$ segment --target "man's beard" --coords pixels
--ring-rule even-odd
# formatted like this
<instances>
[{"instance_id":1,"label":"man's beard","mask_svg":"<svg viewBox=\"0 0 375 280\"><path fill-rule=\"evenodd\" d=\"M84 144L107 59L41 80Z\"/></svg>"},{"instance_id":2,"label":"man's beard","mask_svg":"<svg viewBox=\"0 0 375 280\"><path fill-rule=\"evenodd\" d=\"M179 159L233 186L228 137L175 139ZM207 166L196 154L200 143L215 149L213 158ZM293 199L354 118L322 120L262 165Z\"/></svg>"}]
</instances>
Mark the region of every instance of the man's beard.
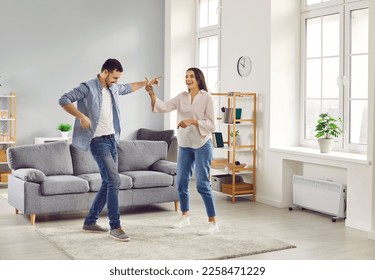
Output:
<instances>
[{"instance_id":1,"label":"man's beard","mask_svg":"<svg viewBox=\"0 0 375 280\"><path fill-rule=\"evenodd\" d=\"M105 81L108 88L111 87L112 84L109 82L108 77Z\"/></svg>"}]
</instances>

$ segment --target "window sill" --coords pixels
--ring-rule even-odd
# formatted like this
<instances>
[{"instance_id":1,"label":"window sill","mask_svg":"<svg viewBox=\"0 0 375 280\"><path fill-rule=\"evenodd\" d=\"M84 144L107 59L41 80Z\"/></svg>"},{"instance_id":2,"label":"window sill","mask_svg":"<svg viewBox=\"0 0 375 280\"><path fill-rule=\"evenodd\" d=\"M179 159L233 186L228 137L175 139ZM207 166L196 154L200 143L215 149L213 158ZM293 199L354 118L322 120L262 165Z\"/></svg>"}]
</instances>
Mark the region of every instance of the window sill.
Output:
<instances>
[{"instance_id":1,"label":"window sill","mask_svg":"<svg viewBox=\"0 0 375 280\"><path fill-rule=\"evenodd\" d=\"M281 153L285 153L294 155L303 156L314 158L339 161L353 163L369 165L373 163L367 159L367 155L365 154L349 153L332 151L331 153L322 153L317 149L303 147L299 147L295 146L296 147L277 147L269 148L268 151Z\"/></svg>"}]
</instances>

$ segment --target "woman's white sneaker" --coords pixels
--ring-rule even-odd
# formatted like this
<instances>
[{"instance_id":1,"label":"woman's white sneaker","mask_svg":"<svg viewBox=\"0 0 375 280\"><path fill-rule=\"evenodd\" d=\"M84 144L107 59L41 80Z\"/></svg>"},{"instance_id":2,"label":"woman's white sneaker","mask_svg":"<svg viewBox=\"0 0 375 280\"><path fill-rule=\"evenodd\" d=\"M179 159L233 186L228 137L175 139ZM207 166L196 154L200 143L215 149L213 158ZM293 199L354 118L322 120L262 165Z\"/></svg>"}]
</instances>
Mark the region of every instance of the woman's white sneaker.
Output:
<instances>
[{"instance_id":1,"label":"woman's white sneaker","mask_svg":"<svg viewBox=\"0 0 375 280\"><path fill-rule=\"evenodd\" d=\"M215 222L209 222L205 227L204 229L198 232L198 235L204 236L202 235L208 235L212 234L216 232L219 232L219 228L217 223Z\"/></svg>"},{"instance_id":2,"label":"woman's white sneaker","mask_svg":"<svg viewBox=\"0 0 375 280\"><path fill-rule=\"evenodd\" d=\"M171 224L171 228L177 229L180 228L190 225L190 221L188 216L182 215L177 222L172 225Z\"/></svg>"}]
</instances>

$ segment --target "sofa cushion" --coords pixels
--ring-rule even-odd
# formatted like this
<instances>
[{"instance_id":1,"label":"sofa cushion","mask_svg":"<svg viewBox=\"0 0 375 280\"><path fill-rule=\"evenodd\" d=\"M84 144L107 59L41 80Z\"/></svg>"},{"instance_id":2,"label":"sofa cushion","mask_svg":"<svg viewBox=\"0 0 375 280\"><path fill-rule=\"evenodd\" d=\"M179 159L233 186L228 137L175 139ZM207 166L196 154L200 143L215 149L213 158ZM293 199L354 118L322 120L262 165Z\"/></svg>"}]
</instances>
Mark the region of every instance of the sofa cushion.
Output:
<instances>
[{"instance_id":1,"label":"sofa cushion","mask_svg":"<svg viewBox=\"0 0 375 280\"><path fill-rule=\"evenodd\" d=\"M80 193L84 193L89 191L89 185L87 181L75 176L67 175L58 175L56 176L48 176L45 181L41 183L41 189L42 195L50 195L67 194Z\"/></svg>"},{"instance_id":2,"label":"sofa cushion","mask_svg":"<svg viewBox=\"0 0 375 280\"><path fill-rule=\"evenodd\" d=\"M55 175L69 175L73 174L73 166L68 143L64 141L55 142L33 145L27 145L11 147L7 149L8 164L10 168L14 170L22 168L33 168L42 171L46 176Z\"/></svg>"},{"instance_id":3,"label":"sofa cushion","mask_svg":"<svg viewBox=\"0 0 375 280\"><path fill-rule=\"evenodd\" d=\"M86 174L93 173L99 173L99 168L90 151L84 151L77 148L72 145L70 145L70 150L72 159L73 169L73 174L76 175Z\"/></svg>"},{"instance_id":4,"label":"sofa cushion","mask_svg":"<svg viewBox=\"0 0 375 280\"><path fill-rule=\"evenodd\" d=\"M151 171L129 171L121 173L132 178L133 182L133 188L136 189L144 188L148 188L167 187L173 185L173 176L161 172Z\"/></svg>"},{"instance_id":5,"label":"sofa cushion","mask_svg":"<svg viewBox=\"0 0 375 280\"><path fill-rule=\"evenodd\" d=\"M167 143L164 141L157 141L135 140L121 140L118 144L118 168L120 173L127 171L142 170L148 170L156 161L165 159L167 154Z\"/></svg>"},{"instance_id":6,"label":"sofa cushion","mask_svg":"<svg viewBox=\"0 0 375 280\"><path fill-rule=\"evenodd\" d=\"M91 193L92 192L97 192L101 186L102 182L102 181L101 177L99 173L93 173L89 174L84 174L77 176L79 177L87 181L88 181ZM120 175L121 184L119 189L131 189L132 187L132 178L128 176L122 174L118 174Z\"/></svg>"},{"instance_id":7,"label":"sofa cushion","mask_svg":"<svg viewBox=\"0 0 375 280\"><path fill-rule=\"evenodd\" d=\"M144 128L142 128L137 131L137 140L143 140L160 141L164 141L168 144L168 148L171 145L175 132L174 130L166 130L160 131L152 130Z\"/></svg>"},{"instance_id":8,"label":"sofa cushion","mask_svg":"<svg viewBox=\"0 0 375 280\"><path fill-rule=\"evenodd\" d=\"M46 178L45 174L39 170L31 168L22 168L13 171L13 175L16 177L28 182L40 183L44 181Z\"/></svg>"}]
</instances>

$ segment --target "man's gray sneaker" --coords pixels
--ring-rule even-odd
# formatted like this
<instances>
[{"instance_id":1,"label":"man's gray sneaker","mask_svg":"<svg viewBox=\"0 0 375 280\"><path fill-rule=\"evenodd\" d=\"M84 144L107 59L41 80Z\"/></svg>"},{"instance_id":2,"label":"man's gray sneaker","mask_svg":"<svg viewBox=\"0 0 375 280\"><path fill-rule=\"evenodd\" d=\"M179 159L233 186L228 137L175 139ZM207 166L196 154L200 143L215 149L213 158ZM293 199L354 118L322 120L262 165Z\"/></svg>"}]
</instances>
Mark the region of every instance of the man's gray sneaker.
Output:
<instances>
[{"instance_id":1,"label":"man's gray sneaker","mask_svg":"<svg viewBox=\"0 0 375 280\"><path fill-rule=\"evenodd\" d=\"M84 224L82 229L86 231L97 232L108 232L109 230L108 228L104 228L99 225L95 223L96 224L87 225L89 224Z\"/></svg>"},{"instance_id":2,"label":"man's gray sneaker","mask_svg":"<svg viewBox=\"0 0 375 280\"><path fill-rule=\"evenodd\" d=\"M118 229L114 229L110 230L110 236L115 239L119 241L121 241L125 242L130 241L130 239L128 235L121 229L123 228L116 228Z\"/></svg>"}]
</instances>

